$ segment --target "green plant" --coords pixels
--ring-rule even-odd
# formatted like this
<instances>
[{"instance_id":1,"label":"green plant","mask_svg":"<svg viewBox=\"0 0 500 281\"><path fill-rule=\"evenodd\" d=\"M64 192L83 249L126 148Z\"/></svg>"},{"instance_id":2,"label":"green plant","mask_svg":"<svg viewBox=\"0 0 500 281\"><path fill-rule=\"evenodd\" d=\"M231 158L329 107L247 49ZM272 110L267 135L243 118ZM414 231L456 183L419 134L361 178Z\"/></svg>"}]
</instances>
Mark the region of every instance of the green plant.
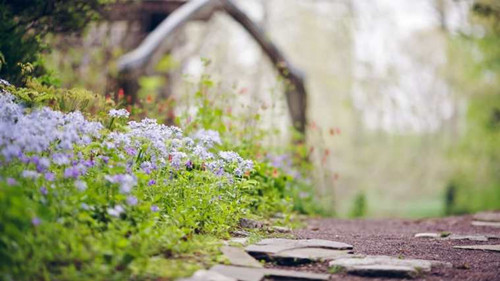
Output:
<instances>
[{"instance_id":1,"label":"green plant","mask_svg":"<svg viewBox=\"0 0 500 281\"><path fill-rule=\"evenodd\" d=\"M31 75L47 83L55 82L47 72L40 54L48 49L44 42L44 37L50 32L65 33L79 32L91 21L97 19L99 10L102 8L102 4L110 1L102 0L57 0L53 1L37 0L32 1L24 0L0 1L0 77L7 80L16 85L23 85L27 78L23 73L23 65L32 64Z\"/></svg>"}]
</instances>

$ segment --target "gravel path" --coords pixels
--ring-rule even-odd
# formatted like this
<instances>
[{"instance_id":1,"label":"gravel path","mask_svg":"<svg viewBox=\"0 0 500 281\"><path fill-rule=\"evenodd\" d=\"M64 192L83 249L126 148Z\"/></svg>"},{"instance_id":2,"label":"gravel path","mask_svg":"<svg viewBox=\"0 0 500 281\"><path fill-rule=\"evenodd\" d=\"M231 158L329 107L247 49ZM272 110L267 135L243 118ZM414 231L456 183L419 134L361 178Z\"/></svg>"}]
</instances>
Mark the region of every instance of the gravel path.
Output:
<instances>
[{"instance_id":1,"label":"gravel path","mask_svg":"<svg viewBox=\"0 0 500 281\"><path fill-rule=\"evenodd\" d=\"M323 219L309 219L307 228L294 231L294 235L298 238L306 239L313 238L331 240L353 244L355 254L380 255L386 255L404 258L412 258L445 261L453 264L453 268L441 269L434 269L419 279L413 280L486 280L491 281L500 280L500 252L489 252L477 250L468 250L454 249L453 246L464 245L500 244L499 238L485 242L462 240L438 240L426 238L414 238L415 233L428 232L450 232L454 234L485 234L500 235L500 228L476 226L471 226L472 216L467 216L433 219L407 220L399 219L361 220ZM299 270L328 273L327 263L305 264L299 267L293 266L294 270ZM333 275L332 280L395 280L393 279L367 278L350 276L341 273ZM273 265L272 267L291 269L290 267Z\"/></svg>"}]
</instances>

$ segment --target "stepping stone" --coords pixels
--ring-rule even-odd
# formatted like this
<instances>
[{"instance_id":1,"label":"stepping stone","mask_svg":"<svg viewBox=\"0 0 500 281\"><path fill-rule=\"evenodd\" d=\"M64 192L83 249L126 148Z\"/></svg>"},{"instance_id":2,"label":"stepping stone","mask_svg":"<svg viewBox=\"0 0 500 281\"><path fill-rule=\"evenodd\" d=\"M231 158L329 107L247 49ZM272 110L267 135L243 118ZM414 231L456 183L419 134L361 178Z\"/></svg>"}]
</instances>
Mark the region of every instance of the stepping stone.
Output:
<instances>
[{"instance_id":1,"label":"stepping stone","mask_svg":"<svg viewBox=\"0 0 500 281\"><path fill-rule=\"evenodd\" d=\"M319 260L332 260L340 257L344 257L352 254L352 250L334 250L322 248L300 248L296 249L285 250L272 255L275 257L287 259L306 260L318 261Z\"/></svg>"},{"instance_id":2,"label":"stepping stone","mask_svg":"<svg viewBox=\"0 0 500 281\"><path fill-rule=\"evenodd\" d=\"M418 233L413 237L418 238L439 238L442 236L438 233Z\"/></svg>"},{"instance_id":3,"label":"stepping stone","mask_svg":"<svg viewBox=\"0 0 500 281\"><path fill-rule=\"evenodd\" d=\"M217 272L213 271L201 270L199 270L196 272L189 278L178 279L177 281L238 281L237 279L230 277L228 277Z\"/></svg>"},{"instance_id":4,"label":"stepping stone","mask_svg":"<svg viewBox=\"0 0 500 281\"><path fill-rule=\"evenodd\" d=\"M351 253L352 245L334 241L314 239L295 240L291 239L271 238L273 239L265 239L253 245L246 247L245 250L258 259L270 259L289 263L293 262L297 263L304 262L322 260L330 260Z\"/></svg>"},{"instance_id":5,"label":"stepping stone","mask_svg":"<svg viewBox=\"0 0 500 281\"><path fill-rule=\"evenodd\" d=\"M494 222L499 222L500 224L500 212L480 212L482 213L478 213L473 216L473 219L477 221Z\"/></svg>"},{"instance_id":6,"label":"stepping stone","mask_svg":"<svg viewBox=\"0 0 500 281\"><path fill-rule=\"evenodd\" d=\"M358 266L354 267L346 268L346 273L353 275L365 276L372 277L378 277L401 278L414 278L418 276L419 272L415 268L406 266L388 265L366 265L362 266Z\"/></svg>"},{"instance_id":7,"label":"stepping stone","mask_svg":"<svg viewBox=\"0 0 500 281\"><path fill-rule=\"evenodd\" d=\"M471 225L472 224L474 226L480 226L491 227L500 228L500 222L496 222L480 221L472 221Z\"/></svg>"},{"instance_id":8,"label":"stepping stone","mask_svg":"<svg viewBox=\"0 0 500 281\"><path fill-rule=\"evenodd\" d=\"M240 248L228 246L222 246L221 249L222 253L227 257L232 265L234 265L248 267L262 268L263 266L256 260L242 249Z\"/></svg>"},{"instance_id":9,"label":"stepping stone","mask_svg":"<svg viewBox=\"0 0 500 281\"><path fill-rule=\"evenodd\" d=\"M487 236L483 235L451 235L443 239L446 240L463 240L480 241L488 241L489 239Z\"/></svg>"},{"instance_id":10,"label":"stepping stone","mask_svg":"<svg viewBox=\"0 0 500 281\"><path fill-rule=\"evenodd\" d=\"M445 267L452 267L451 263L417 259L403 259L387 256L367 256L362 258L347 257L336 259L330 262L329 266L335 268L342 270L350 274L366 276L389 277L407 277L412 278L417 276L421 272L429 272L434 267L444 266Z\"/></svg>"},{"instance_id":11,"label":"stepping stone","mask_svg":"<svg viewBox=\"0 0 500 281\"><path fill-rule=\"evenodd\" d=\"M454 248L459 249L474 250L478 250L493 251L500 252L500 245L469 245L467 246L454 246Z\"/></svg>"},{"instance_id":12,"label":"stepping stone","mask_svg":"<svg viewBox=\"0 0 500 281\"><path fill-rule=\"evenodd\" d=\"M329 280L330 275L326 274L320 274L287 270L272 269L264 268L252 268L232 266L220 265L216 265L209 270L218 273L228 277L234 278L241 281L260 281L267 277L268 278L278 278L281 280L316 280L320 281L325 280Z\"/></svg>"},{"instance_id":13,"label":"stepping stone","mask_svg":"<svg viewBox=\"0 0 500 281\"><path fill-rule=\"evenodd\" d=\"M443 240L461 240L482 241L487 241L490 239L500 239L500 236L494 235L485 234L463 235L452 234L448 236L443 237L441 234L437 233L419 233L414 236L417 238L429 238Z\"/></svg>"}]
</instances>

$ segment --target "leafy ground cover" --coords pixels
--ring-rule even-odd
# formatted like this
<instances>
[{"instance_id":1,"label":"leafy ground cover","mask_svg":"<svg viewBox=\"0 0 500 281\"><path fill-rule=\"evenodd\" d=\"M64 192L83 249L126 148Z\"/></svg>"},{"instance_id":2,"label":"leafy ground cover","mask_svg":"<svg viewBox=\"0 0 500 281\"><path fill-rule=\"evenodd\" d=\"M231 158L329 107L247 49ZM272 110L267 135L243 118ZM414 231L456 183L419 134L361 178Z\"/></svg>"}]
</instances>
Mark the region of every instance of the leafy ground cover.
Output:
<instances>
[{"instance_id":1,"label":"leafy ground cover","mask_svg":"<svg viewBox=\"0 0 500 281\"><path fill-rule=\"evenodd\" d=\"M243 158L238 152L253 156L249 146L227 141L230 137L206 126L192 126L186 132L175 126L166 126L153 119L130 120L129 110L112 108L113 103L105 102L85 91L55 89L36 84L28 88L15 88L2 82L2 92L0 96L0 202L2 209L0 216L0 276L5 280L146 280L163 278L167 280L193 271L218 259L217 246L237 227L239 219L245 217L264 219L278 213L286 214L279 223L287 224L293 209L306 211L311 203L304 194L304 184L284 171L286 167L275 167L270 159L259 161ZM300 193L301 200L291 200Z\"/></svg>"}]
</instances>

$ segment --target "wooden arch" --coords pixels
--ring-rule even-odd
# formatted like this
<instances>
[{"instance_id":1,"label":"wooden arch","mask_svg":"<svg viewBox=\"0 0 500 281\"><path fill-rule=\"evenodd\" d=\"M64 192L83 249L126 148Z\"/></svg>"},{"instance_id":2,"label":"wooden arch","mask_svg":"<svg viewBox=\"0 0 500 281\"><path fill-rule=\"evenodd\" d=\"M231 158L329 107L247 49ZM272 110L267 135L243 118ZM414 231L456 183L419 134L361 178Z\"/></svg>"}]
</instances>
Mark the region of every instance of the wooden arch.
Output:
<instances>
[{"instance_id":1,"label":"wooden arch","mask_svg":"<svg viewBox=\"0 0 500 281\"><path fill-rule=\"evenodd\" d=\"M123 85L129 83L132 76L133 71L142 67L147 64L155 52L159 48L163 41L171 35L179 28L187 22L197 18L202 14L211 14L217 10L221 10L227 13L237 22L246 29L249 34L253 37L271 61L281 76L287 81L286 92L286 98L293 125L295 129L305 135L306 123L307 95L304 83L304 74L292 65L269 38L265 35L261 28L255 23L231 0L192 0L187 2L174 11L145 38L137 48L121 57L118 61L119 80Z\"/></svg>"}]
</instances>

